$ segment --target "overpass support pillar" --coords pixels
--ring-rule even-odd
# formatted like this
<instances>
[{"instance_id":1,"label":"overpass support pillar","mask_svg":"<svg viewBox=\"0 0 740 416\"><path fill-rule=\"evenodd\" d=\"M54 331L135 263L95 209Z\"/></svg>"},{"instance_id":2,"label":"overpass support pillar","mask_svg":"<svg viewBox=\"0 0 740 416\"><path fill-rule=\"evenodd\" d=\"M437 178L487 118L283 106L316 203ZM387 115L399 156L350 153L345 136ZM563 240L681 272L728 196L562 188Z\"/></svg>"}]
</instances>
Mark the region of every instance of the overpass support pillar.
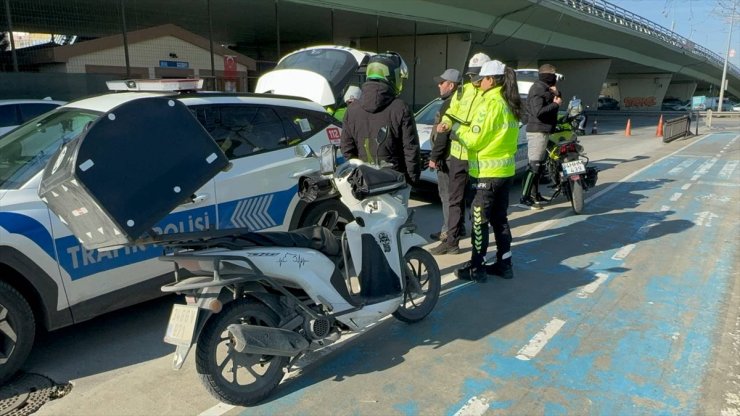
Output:
<instances>
[{"instance_id":1,"label":"overpass support pillar","mask_svg":"<svg viewBox=\"0 0 740 416\"><path fill-rule=\"evenodd\" d=\"M624 110L636 111L647 110L660 110L663 101L671 81L672 74L667 73L661 74L632 74L620 76L618 82L622 108Z\"/></svg>"},{"instance_id":2,"label":"overpass support pillar","mask_svg":"<svg viewBox=\"0 0 740 416\"><path fill-rule=\"evenodd\" d=\"M558 73L563 74L564 78L559 82L558 87L562 94L565 104L574 96L578 96L584 104L595 110L598 106L598 98L608 74L611 63L611 59L589 59L587 60L569 60L553 61L549 62L541 61L540 64L549 63L553 64L557 69Z\"/></svg>"}]
</instances>

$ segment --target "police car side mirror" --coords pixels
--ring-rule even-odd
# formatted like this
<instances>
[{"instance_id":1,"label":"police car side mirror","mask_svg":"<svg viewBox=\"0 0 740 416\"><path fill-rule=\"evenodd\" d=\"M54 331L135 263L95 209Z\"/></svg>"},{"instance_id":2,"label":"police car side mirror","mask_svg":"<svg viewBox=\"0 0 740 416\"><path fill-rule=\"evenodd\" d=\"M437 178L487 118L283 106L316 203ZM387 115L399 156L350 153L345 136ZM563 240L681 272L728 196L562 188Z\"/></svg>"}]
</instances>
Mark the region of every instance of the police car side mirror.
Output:
<instances>
[{"instance_id":1,"label":"police car side mirror","mask_svg":"<svg viewBox=\"0 0 740 416\"><path fill-rule=\"evenodd\" d=\"M316 155L312 148L309 145L305 144L300 144L294 148L295 153L297 157L303 158L316 157Z\"/></svg>"}]
</instances>

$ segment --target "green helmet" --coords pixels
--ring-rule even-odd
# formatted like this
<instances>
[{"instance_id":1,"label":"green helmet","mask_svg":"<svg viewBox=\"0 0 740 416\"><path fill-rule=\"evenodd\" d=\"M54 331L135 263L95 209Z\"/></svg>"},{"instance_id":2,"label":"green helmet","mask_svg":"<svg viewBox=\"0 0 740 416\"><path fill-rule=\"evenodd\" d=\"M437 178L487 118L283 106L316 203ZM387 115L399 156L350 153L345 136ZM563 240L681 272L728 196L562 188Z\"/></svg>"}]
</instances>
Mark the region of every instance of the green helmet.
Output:
<instances>
[{"instance_id":1,"label":"green helmet","mask_svg":"<svg viewBox=\"0 0 740 416\"><path fill-rule=\"evenodd\" d=\"M394 52L387 52L374 55L369 59L366 70L366 75L368 80L376 80L385 82L394 88L396 95L401 93L403 86L403 79L408 79L408 67L400 55Z\"/></svg>"}]
</instances>

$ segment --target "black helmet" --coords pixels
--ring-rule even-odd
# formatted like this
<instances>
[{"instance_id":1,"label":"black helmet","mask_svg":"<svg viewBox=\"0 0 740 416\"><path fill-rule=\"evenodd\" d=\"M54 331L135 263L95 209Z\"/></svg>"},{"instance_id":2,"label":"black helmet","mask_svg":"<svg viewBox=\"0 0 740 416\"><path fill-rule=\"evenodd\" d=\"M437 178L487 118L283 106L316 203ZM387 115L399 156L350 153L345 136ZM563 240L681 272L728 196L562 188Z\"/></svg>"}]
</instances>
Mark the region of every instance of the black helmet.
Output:
<instances>
[{"instance_id":1,"label":"black helmet","mask_svg":"<svg viewBox=\"0 0 740 416\"><path fill-rule=\"evenodd\" d=\"M379 80L387 83L393 87L396 95L401 93L403 86L403 79L408 79L408 67L400 55L394 52L386 52L374 55L369 59L366 70L367 79Z\"/></svg>"}]
</instances>

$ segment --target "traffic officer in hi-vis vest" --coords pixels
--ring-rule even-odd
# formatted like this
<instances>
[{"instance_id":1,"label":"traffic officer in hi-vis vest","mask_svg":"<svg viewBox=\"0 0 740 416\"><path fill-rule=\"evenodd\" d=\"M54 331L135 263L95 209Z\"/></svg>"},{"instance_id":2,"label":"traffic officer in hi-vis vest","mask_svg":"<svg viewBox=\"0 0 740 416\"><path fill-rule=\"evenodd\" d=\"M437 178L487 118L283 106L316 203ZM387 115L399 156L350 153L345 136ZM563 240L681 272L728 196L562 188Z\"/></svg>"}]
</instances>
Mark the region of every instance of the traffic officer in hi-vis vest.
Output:
<instances>
[{"instance_id":1,"label":"traffic officer in hi-vis vest","mask_svg":"<svg viewBox=\"0 0 740 416\"><path fill-rule=\"evenodd\" d=\"M464 234L465 214L466 195L470 192L468 186L468 163L467 152L461 145L455 133L456 126L469 124L472 116L472 110L481 94L479 88L481 79L478 74L483 64L491 60L485 53L476 53L469 61L467 74L470 78L470 82L464 83L453 96L448 109L437 126L437 132L442 133L451 131L450 155L447 161L449 172L449 204L447 234L447 239L429 251L433 254L459 254L459 240Z\"/></svg>"},{"instance_id":2,"label":"traffic officer in hi-vis vest","mask_svg":"<svg viewBox=\"0 0 740 416\"><path fill-rule=\"evenodd\" d=\"M509 201L509 193L515 172L515 160L522 107L514 70L505 66L501 61L494 60L485 63L479 72L481 96L472 112L473 116L469 125L462 125L457 128L457 135L462 146L467 150L471 187L475 192L472 205L472 254L470 262L455 272L459 279L485 282L489 274L498 276L505 279L513 278L511 246L512 238L507 216ZM489 222L493 228L497 251L495 264L484 266L489 240Z\"/></svg>"}]
</instances>

